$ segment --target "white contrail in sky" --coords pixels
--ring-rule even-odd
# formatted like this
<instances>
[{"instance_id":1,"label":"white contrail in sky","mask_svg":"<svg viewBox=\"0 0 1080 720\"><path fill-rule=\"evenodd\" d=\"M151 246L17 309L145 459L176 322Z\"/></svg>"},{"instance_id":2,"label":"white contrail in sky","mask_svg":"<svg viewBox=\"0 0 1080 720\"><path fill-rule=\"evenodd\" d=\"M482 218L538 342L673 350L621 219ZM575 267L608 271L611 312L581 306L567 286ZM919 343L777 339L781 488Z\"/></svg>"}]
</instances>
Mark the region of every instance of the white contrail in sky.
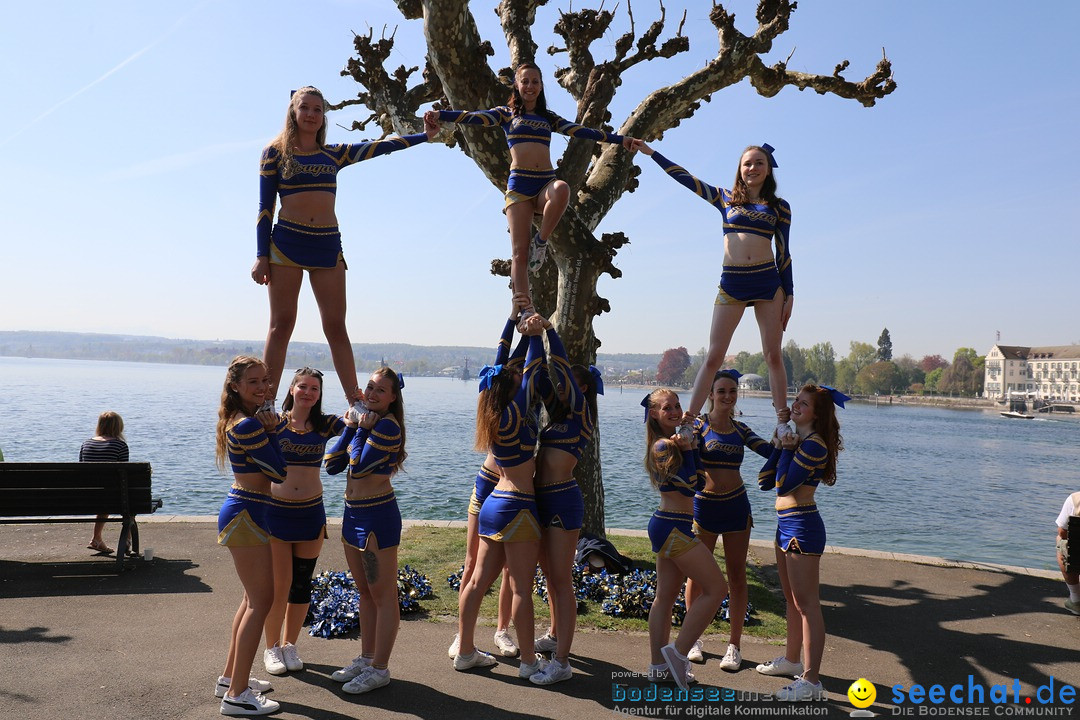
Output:
<instances>
[{"instance_id":1,"label":"white contrail in sky","mask_svg":"<svg viewBox=\"0 0 1080 720\"><path fill-rule=\"evenodd\" d=\"M159 44L167 38L192 15L206 5L211 0L205 0L186 14L180 17L166 32L146 46L131 55L91 82L55 104L40 114L16 132L0 142L0 148L5 145L63 106L102 82Z\"/></svg>"}]
</instances>

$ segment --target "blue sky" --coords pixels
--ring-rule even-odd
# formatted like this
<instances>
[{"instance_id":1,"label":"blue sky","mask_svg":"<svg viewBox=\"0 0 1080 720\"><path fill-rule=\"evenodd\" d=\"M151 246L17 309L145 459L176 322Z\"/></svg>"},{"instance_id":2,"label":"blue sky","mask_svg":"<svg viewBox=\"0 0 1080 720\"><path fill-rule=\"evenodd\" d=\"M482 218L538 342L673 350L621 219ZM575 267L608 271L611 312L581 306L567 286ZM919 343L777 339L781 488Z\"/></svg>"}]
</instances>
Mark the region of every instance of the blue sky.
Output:
<instances>
[{"instance_id":1,"label":"blue sky","mask_svg":"<svg viewBox=\"0 0 1080 720\"><path fill-rule=\"evenodd\" d=\"M1025 345L1080 343L1074 288L1080 249L1068 209L1080 193L1076 172L1080 85L1068 80L1080 5L1066 0L1030 4L880 0L802 2L766 61L782 60L795 48L790 69L827 74L844 58L852 61L845 77L862 80L886 49L900 88L869 110L850 100L787 88L772 100L758 97L746 82L721 92L654 146L709 183L728 185L743 146L766 141L776 147L780 192L791 204L796 303L787 336L804 346L828 339L842 356L852 340L874 343L887 326L897 353L950 355L962 345L986 352L1000 330L1002 343ZM131 1L27 3L0 28L0 74L9 99L0 120L0 194L4 208L0 328L146 334L197 339L261 339L268 319L265 289L251 283L259 151L281 128L290 88L314 83L333 101L355 96L360 86L338 74L352 52L352 34L397 29L392 65L423 65L422 24L403 20L389 0L151 3ZM506 280L487 274L489 260L509 253L500 192L458 151L431 144L349 168L339 177L338 210L349 267L349 325L353 342L491 345L507 308ZM680 344L694 351L705 344L722 257L719 214L640 156L641 188L620 200L598 231L624 231L632 239L615 260L625 276L599 283L614 310L595 321L604 352L657 352ZM616 127L651 90L678 79L716 54L717 40L701 0L668 1L669 33L684 6L692 50L675 59L648 62L627 74L612 109ZM495 46L494 68L509 64L490 1L471 4L483 33ZM541 53L550 105L570 117L574 106L551 76L565 56ZM305 286L294 340L320 341L318 312ZM352 108L332 114L331 142L369 138L340 128L368 113ZM553 0L538 13L537 36L541 49L555 42L546 33L566 3ZM733 341L731 351L760 349L756 326L748 313ZM755 1L726 2L742 32L753 32ZM633 3L639 29L656 18L657 4ZM618 35L609 32L593 49L603 58Z\"/></svg>"}]
</instances>

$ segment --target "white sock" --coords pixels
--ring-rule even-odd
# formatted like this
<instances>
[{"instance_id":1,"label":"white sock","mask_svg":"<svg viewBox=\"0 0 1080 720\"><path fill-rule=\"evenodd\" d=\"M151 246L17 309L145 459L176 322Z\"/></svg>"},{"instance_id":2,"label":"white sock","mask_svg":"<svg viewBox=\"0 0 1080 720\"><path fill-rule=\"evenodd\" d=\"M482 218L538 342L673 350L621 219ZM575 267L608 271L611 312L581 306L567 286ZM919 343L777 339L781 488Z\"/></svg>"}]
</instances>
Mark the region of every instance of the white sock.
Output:
<instances>
[{"instance_id":1,"label":"white sock","mask_svg":"<svg viewBox=\"0 0 1080 720\"><path fill-rule=\"evenodd\" d=\"M1080 602L1080 583L1076 584L1070 584L1066 583L1069 592L1070 600L1074 602Z\"/></svg>"}]
</instances>

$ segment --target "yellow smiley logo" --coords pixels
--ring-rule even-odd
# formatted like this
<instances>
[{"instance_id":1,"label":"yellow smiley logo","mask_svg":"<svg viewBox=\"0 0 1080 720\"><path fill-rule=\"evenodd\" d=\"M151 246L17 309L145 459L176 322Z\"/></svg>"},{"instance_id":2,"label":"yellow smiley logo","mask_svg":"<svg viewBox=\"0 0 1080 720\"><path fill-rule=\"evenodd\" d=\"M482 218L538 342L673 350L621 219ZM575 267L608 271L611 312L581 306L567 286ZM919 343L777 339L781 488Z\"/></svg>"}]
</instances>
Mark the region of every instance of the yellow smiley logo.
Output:
<instances>
[{"instance_id":1,"label":"yellow smiley logo","mask_svg":"<svg viewBox=\"0 0 1080 720\"><path fill-rule=\"evenodd\" d=\"M873 704L876 698L876 689L874 685L864 678L860 678L851 684L847 692L849 700L855 708L863 709Z\"/></svg>"}]
</instances>

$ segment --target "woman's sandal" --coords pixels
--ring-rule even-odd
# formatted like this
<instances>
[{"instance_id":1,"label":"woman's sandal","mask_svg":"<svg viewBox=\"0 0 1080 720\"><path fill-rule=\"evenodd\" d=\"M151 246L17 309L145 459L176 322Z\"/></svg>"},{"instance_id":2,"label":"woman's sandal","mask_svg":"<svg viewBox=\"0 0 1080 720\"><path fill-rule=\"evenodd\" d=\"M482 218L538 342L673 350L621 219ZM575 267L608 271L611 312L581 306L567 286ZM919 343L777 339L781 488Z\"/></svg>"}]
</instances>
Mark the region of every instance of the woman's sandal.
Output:
<instances>
[{"instance_id":1,"label":"woman's sandal","mask_svg":"<svg viewBox=\"0 0 1080 720\"><path fill-rule=\"evenodd\" d=\"M109 554L113 553L114 549L109 547L104 541L93 541L86 547L100 553Z\"/></svg>"}]
</instances>

